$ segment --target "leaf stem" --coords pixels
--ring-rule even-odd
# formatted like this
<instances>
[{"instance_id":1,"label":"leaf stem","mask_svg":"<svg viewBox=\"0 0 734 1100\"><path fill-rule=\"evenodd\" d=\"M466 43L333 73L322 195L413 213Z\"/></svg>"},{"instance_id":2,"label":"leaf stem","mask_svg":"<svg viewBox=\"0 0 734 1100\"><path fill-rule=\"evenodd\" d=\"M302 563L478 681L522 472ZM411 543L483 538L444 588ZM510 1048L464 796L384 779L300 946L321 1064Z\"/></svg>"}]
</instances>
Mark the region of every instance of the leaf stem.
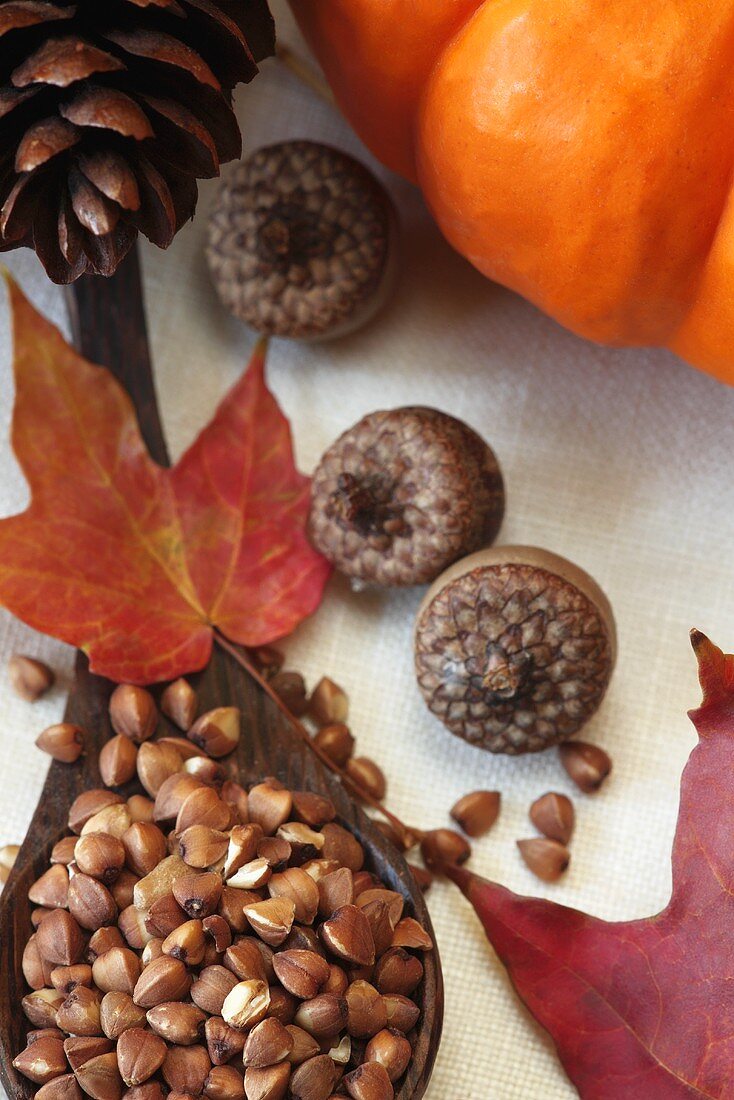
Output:
<instances>
[{"instance_id":1,"label":"leaf stem","mask_svg":"<svg viewBox=\"0 0 734 1100\"><path fill-rule=\"evenodd\" d=\"M215 629L214 638L218 646L227 653L254 679L282 713L310 750L328 770L337 775L353 796L383 815L399 836L406 851L413 847L424 836L422 831L406 825L340 767L316 744L303 723L292 712L251 660L246 650L236 646Z\"/></svg>"}]
</instances>

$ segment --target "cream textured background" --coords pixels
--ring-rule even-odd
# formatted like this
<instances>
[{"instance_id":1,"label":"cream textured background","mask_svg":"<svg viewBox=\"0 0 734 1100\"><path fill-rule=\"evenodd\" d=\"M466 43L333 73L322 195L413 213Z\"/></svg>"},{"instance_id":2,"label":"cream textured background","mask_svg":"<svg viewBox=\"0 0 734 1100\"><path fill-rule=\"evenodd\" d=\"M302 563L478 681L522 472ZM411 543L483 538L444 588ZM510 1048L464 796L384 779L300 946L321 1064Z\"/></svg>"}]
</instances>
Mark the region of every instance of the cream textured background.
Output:
<instances>
[{"instance_id":1,"label":"cream textured background","mask_svg":"<svg viewBox=\"0 0 734 1100\"><path fill-rule=\"evenodd\" d=\"M521 892L543 893L612 920L645 916L665 904L670 886L669 853L676 815L678 777L695 739L685 713L699 698L687 631L694 623L727 648L734 648L732 541L734 534L734 393L661 352L608 350L580 342L517 298L485 282L444 244L412 188L382 172L402 215L403 278L391 305L368 330L327 347L273 343L268 379L293 421L299 464L308 471L335 436L371 409L413 402L431 404L464 418L494 445L506 473L509 507L501 539L546 545L586 567L607 590L619 621L620 657L611 692L587 734L611 750L615 775L599 797L577 799L579 821L570 873L563 884L546 890L520 865L513 841L531 833L526 814L531 800L550 788L574 793L552 752L536 759L495 759L452 738L425 712L411 671L411 626L420 591L353 596L341 580L333 581L320 613L287 644L289 663L314 680L326 671L348 689L360 751L380 759L390 778L389 804L405 819L422 826L443 824L456 797L479 786L503 790L505 807L497 828L476 846L473 868ZM429 896L444 965L447 990L445 1035L429 1095L430 1100L563 1100L576 1095L556 1062L552 1047L516 1001L468 906L452 887L436 885ZM201 242L215 183L204 187L198 221L179 236L168 257L146 248L143 260L160 406L173 455L178 455L201 427L245 364L254 337L220 310L207 278ZM0 844L22 839L47 766L31 745L36 732L61 715L72 652L0 613ZM307 136L336 144L370 160L339 116L272 61L239 99L248 149L279 139ZM0 515L22 510L27 495L7 442L12 402L7 311L0 303ZM59 688L32 708L11 694L3 669L14 650L37 654L64 671ZM64 324L62 295L45 281L33 256L15 254L8 264L41 309ZM292 23L278 3L282 36L293 41Z\"/></svg>"}]
</instances>

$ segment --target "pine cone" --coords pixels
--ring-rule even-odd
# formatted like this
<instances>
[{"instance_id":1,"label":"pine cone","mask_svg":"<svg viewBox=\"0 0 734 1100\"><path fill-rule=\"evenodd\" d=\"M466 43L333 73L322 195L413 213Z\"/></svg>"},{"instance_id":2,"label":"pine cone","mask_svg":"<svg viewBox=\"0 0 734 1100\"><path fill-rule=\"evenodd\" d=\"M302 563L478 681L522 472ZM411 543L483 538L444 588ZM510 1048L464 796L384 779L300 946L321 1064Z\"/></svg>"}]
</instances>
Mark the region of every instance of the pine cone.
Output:
<instances>
[{"instance_id":1,"label":"pine cone","mask_svg":"<svg viewBox=\"0 0 734 1100\"><path fill-rule=\"evenodd\" d=\"M87 271L111 275L141 232L159 247L168 247L179 228L194 215L198 192L196 180L218 175L220 164L240 156L241 138L230 100L234 84L252 79L257 71L256 60L273 49L273 25L265 0L241 0L238 4L205 0L0 0L0 252L24 246L34 247L52 280L69 283Z\"/></svg>"}]
</instances>

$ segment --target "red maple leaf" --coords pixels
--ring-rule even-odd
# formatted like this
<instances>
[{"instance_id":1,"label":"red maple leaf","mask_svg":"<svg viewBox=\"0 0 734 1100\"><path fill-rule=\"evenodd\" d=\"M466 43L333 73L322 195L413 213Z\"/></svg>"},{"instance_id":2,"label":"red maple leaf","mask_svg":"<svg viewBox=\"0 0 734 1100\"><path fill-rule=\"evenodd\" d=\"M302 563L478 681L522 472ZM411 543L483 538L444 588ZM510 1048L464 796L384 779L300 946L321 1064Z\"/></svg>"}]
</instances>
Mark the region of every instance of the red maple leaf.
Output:
<instances>
[{"instance_id":1,"label":"red maple leaf","mask_svg":"<svg viewBox=\"0 0 734 1100\"><path fill-rule=\"evenodd\" d=\"M15 347L15 398L12 445L32 491L31 506L22 514L0 521L0 603L31 626L85 650L95 672L115 680L143 683L165 680L202 668L209 660L215 627L239 645L260 646L287 634L319 605L330 567L308 544L305 533L310 481L295 470L289 425L264 382L264 345L258 346L247 371L221 404L213 420L171 470L152 461L142 441L131 400L110 373L80 357L10 281Z\"/></svg>"},{"instance_id":2,"label":"red maple leaf","mask_svg":"<svg viewBox=\"0 0 734 1100\"><path fill-rule=\"evenodd\" d=\"M519 995L556 1044L561 1061L583 1100L732 1100L734 1090L734 657L726 656L698 631L692 634L704 696L702 706L690 714L701 738L683 774L679 818L673 853L673 897L665 910L654 918L624 923L608 923L547 901L519 897L458 867L448 872L472 902Z\"/></svg>"}]
</instances>

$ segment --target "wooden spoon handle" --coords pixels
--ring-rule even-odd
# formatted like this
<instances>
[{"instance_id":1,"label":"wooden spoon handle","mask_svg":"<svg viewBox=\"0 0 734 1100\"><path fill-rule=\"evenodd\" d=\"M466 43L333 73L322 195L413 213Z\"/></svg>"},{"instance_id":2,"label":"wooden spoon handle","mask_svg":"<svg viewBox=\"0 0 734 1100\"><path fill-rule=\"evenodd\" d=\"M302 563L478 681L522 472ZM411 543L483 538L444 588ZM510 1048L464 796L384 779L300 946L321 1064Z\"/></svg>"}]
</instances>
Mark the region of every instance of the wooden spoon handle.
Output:
<instances>
[{"instance_id":1,"label":"wooden spoon handle","mask_svg":"<svg viewBox=\"0 0 734 1100\"><path fill-rule=\"evenodd\" d=\"M77 350L89 360L105 367L123 384L135 406L141 432L152 457L162 465L169 465L169 459L156 399L147 329L139 250L136 244L111 278L85 275L65 290L66 302L71 324L73 341ZM98 751L110 735L106 703L113 686L90 673L86 656L79 651L76 658L75 680L66 708L65 719L83 726L92 738L81 769L70 770L63 765L52 766L50 780L57 771L59 787L65 788L75 780L78 787L73 796L88 787L101 785L98 763Z\"/></svg>"},{"instance_id":2,"label":"wooden spoon handle","mask_svg":"<svg viewBox=\"0 0 734 1100\"><path fill-rule=\"evenodd\" d=\"M169 459L157 405L147 331L139 252L136 246L110 279L86 275L66 290L67 303L75 346L88 360L106 366L124 386L135 404L141 431L152 457L162 465L168 465Z\"/></svg>"}]
</instances>

